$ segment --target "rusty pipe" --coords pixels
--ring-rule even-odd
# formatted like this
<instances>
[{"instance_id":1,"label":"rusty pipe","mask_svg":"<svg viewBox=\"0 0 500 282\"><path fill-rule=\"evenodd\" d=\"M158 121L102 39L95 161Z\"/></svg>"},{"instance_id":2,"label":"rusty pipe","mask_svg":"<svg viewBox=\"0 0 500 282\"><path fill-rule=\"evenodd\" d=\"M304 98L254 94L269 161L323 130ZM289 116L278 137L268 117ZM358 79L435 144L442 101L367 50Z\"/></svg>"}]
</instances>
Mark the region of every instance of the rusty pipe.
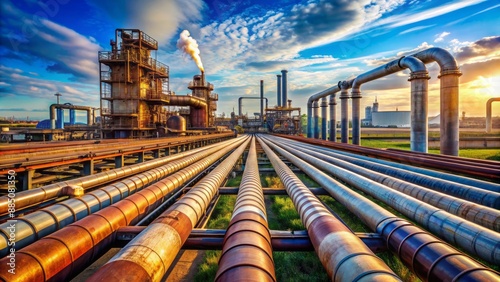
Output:
<instances>
[{"instance_id":1,"label":"rusty pipe","mask_svg":"<svg viewBox=\"0 0 500 282\"><path fill-rule=\"evenodd\" d=\"M0 278L6 281L66 281L78 270L83 268L91 262L99 257L101 253L111 247L114 232L120 227L134 224L161 203L163 198L170 194L190 179L204 170L243 142L244 138L239 137L237 142L225 147L220 150L176 173L123 200L84 218L16 252L16 274L8 273L9 256L0 259Z\"/></svg>"},{"instance_id":2,"label":"rusty pipe","mask_svg":"<svg viewBox=\"0 0 500 282\"><path fill-rule=\"evenodd\" d=\"M494 102L498 102L500 101L500 97L494 97L496 98L491 98L487 101L486 106L486 132L489 133L492 131L492 103Z\"/></svg>"},{"instance_id":3,"label":"rusty pipe","mask_svg":"<svg viewBox=\"0 0 500 282\"><path fill-rule=\"evenodd\" d=\"M288 151L312 164L318 168L324 170L340 179L346 183L366 193L383 202L426 228L431 232L441 238L457 246L459 246L469 253L477 256L493 264L500 264L500 234L458 217L400 192L391 189L370 179L350 172L344 169L303 153L300 151L287 146Z\"/></svg>"},{"instance_id":4,"label":"rusty pipe","mask_svg":"<svg viewBox=\"0 0 500 282\"><path fill-rule=\"evenodd\" d=\"M212 199L216 195L218 187L222 184L251 140L244 136L243 144L239 143L239 147L215 169L193 187L188 193L150 224L146 229L119 252L93 275L88 279L96 281L119 281L126 278L138 281L160 281L177 255L193 228L203 215Z\"/></svg>"},{"instance_id":5,"label":"rusty pipe","mask_svg":"<svg viewBox=\"0 0 500 282\"><path fill-rule=\"evenodd\" d=\"M219 260L219 267L214 280L217 281L245 281L248 277L252 277L258 281L276 281L276 278L272 253L271 235L268 226L263 192L258 167L255 141L255 137L252 137L245 167L231 220L224 237L224 241L221 256Z\"/></svg>"},{"instance_id":6,"label":"rusty pipe","mask_svg":"<svg viewBox=\"0 0 500 282\"><path fill-rule=\"evenodd\" d=\"M176 160L171 159L168 163L164 159L159 161L153 160L153 164L162 163L167 163L167 164L149 170L91 192L79 198L75 198L63 201L21 217L16 218L17 224L16 249L21 248L68 225L117 202L152 183L186 167L191 164L235 142L231 140L215 146L212 146L206 150L199 150L194 154L178 154L186 157ZM0 224L0 257L7 255L9 248L9 233L10 221ZM122 172L128 175L135 173L134 169L127 169Z\"/></svg>"},{"instance_id":7,"label":"rusty pipe","mask_svg":"<svg viewBox=\"0 0 500 282\"><path fill-rule=\"evenodd\" d=\"M463 281L497 281L500 277L497 272L485 267L468 256L461 253L457 250L407 221L400 218L366 198L355 192L312 165L314 157L300 158L279 146L274 141L268 143L271 147L308 175L327 191L338 201L358 217L371 229L382 235L391 251L415 274L424 281Z\"/></svg>"},{"instance_id":8,"label":"rusty pipe","mask_svg":"<svg viewBox=\"0 0 500 282\"><path fill-rule=\"evenodd\" d=\"M21 191L16 193L15 201L16 209L19 210L22 208L38 204L53 198L64 196L61 190L63 187L72 186L82 187L84 190L99 185L106 183L131 175L146 171L166 164L170 162L213 147L219 144L214 144L201 148L199 148L185 152L148 161L143 163L135 164L102 172L65 181L47 185L37 188L25 191ZM7 214L9 198L3 195L0 199L0 215Z\"/></svg>"},{"instance_id":9,"label":"rusty pipe","mask_svg":"<svg viewBox=\"0 0 500 282\"><path fill-rule=\"evenodd\" d=\"M332 281L401 281L385 263L379 258L355 235L341 222L330 213L323 205L279 158L271 149L267 146L268 142L259 137L259 142L280 178L299 213L301 219L308 232L309 236L319 258Z\"/></svg>"}]
</instances>

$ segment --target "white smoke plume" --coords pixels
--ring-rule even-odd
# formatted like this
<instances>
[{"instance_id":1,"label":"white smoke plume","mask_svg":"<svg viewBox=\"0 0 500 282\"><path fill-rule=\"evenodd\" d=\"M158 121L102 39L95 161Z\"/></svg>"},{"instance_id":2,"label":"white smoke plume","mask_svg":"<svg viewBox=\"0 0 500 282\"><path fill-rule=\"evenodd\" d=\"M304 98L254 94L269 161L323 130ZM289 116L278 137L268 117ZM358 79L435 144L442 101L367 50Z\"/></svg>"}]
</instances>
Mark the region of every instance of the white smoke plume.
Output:
<instances>
[{"instance_id":1,"label":"white smoke plume","mask_svg":"<svg viewBox=\"0 0 500 282\"><path fill-rule=\"evenodd\" d=\"M200 52L197 41L190 36L190 32L187 30L185 30L181 32L180 37L177 42L177 47L187 54L189 54L195 62L199 69L204 73L204 69L202 61L201 62Z\"/></svg>"}]
</instances>

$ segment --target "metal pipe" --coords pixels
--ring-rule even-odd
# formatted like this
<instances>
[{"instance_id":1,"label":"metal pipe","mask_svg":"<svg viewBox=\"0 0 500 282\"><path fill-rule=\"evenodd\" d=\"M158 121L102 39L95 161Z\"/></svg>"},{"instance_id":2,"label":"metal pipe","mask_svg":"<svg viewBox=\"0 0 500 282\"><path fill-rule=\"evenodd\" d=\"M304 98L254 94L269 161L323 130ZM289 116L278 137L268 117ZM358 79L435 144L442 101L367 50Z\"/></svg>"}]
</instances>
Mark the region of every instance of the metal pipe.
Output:
<instances>
[{"instance_id":1,"label":"metal pipe","mask_svg":"<svg viewBox=\"0 0 500 282\"><path fill-rule=\"evenodd\" d=\"M474 179L459 177L441 172L432 173L432 171L420 169L412 170L411 166L361 156L314 146L314 151L343 160L351 164L353 164L394 177L449 195L492 208L500 209L500 185L481 181L473 181ZM308 146L295 141L293 145L302 148L306 148ZM484 184L484 188L477 187L478 184ZM490 184L487 188L486 184Z\"/></svg>"},{"instance_id":2,"label":"metal pipe","mask_svg":"<svg viewBox=\"0 0 500 282\"><path fill-rule=\"evenodd\" d=\"M282 107L286 108L287 106L288 95L287 92L287 75L288 71L286 70L282 70L282 94L281 92L282 98Z\"/></svg>"},{"instance_id":3,"label":"metal pipe","mask_svg":"<svg viewBox=\"0 0 500 282\"><path fill-rule=\"evenodd\" d=\"M263 192L258 168L255 138L252 137L245 167L231 219L224 237L224 241L218 269L214 281L241 281L251 277L257 281L276 281L276 278L272 253L271 236L268 225Z\"/></svg>"},{"instance_id":4,"label":"metal pipe","mask_svg":"<svg viewBox=\"0 0 500 282\"><path fill-rule=\"evenodd\" d=\"M16 252L16 274L8 273L10 257L0 258L0 278L6 281L67 281L78 269L82 269L88 264L99 257L102 252L111 246L114 232L120 227L134 224L161 203L163 198L173 192L185 182L198 174L242 143L245 138L239 137L238 142L225 147L194 164L113 205L88 216L83 219L39 240L32 244ZM161 231L157 234L161 234L165 231Z\"/></svg>"},{"instance_id":5,"label":"metal pipe","mask_svg":"<svg viewBox=\"0 0 500 282\"><path fill-rule=\"evenodd\" d=\"M500 101L500 97L495 97L497 98L491 98L487 101L486 106L486 132L489 133L492 131L492 121L491 123L492 117L492 103L496 101Z\"/></svg>"},{"instance_id":6,"label":"metal pipe","mask_svg":"<svg viewBox=\"0 0 500 282\"><path fill-rule=\"evenodd\" d=\"M91 125L91 123L92 107L67 104L51 104L49 108L51 124L51 129L55 129L56 128L55 124L56 114L56 109L62 109L79 110L83 110L87 112L87 121L88 125Z\"/></svg>"},{"instance_id":7,"label":"metal pipe","mask_svg":"<svg viewBox=\"0 0 500 282\"><path fill-rule=\"evenodd\" d=\"M279 142L275 143L268 143L271 147L303 171L330 193L333 197L357 216L371 229L376 231L384 237L390 250L423 281L468 281L497 281L500 277L496 272L475 261L466 255L462 254L445 243L407 221L399 218L390 212L377 205L373 202L343 185L312 165L314 158L310 157L301 159L278 146Z\"/></svg>"},{"instance_id":8,"label":"metal pipe","mask_svg":"<svg viewBox=\"0 0 500 282\"><path fill-rule=\"evenodd\" d=\"M281 103L282 99L281 97L282 95L281 93L282 87L281 85L282 77L281 75L277 75L277 106L280 107L281 107Z\"/></svg>"},{"instance_id":9,"label":"metal pipe","mask_svg":"<svg viewBox=\"0 0 500 282\"><path fill-rule=\"evenodd\" d=\"M310 156L300 151L287 146L287 150L297 156L307 161L320 169L336 176L335 177L383 202L423 226L432 233L449 242L462 248L469 253L477 256L493 264L500 264L500 234L470 222L397 191L395 191L384 185L379 184L368 178L361 176L318 159Z\"/></svg>"},{"instance_id":10,"label":"metal pipe","mask_svg":"<svg viewBox=\"0 0 500 282\"><path fill-rule=\"evenodd\" d=\"M314 119L313 125L314 123L314 127L313 131L314 133L313 137L318 140L320 131L319 128L319 108L318 101L314 101L313 103L314 115Z\"/></svg>"},{"instance_id":11,"label":"metal pipe","mask_svg":"<svg viewBox=\"0 0 500 282\"><path fill-rule=\"evenodd\" d=\"M334 94L330 95L329 105L330 107L330 114L329 127L330 125L329 140L335 142L336 142L337 137L336 126L336 105L335 94Z\"/></svg>"},{"instance_id":12,"label":"metal pipe","mask_svg":"<svg viewBox=\"0 0 500 282\"><path fill-rule=\"evenodd\" d=\"M348 90L354 81L352 80L350 81L343 81L340 86L341 88L341 92L339 98L341 101L341 142L344 143L349 143L349 135L348 102L348 97L349 99Z\"/></svg>"},{"instance_id":13,"label":"metal pipe","mask_svg":"<svg viewBox=\"0 0 500 282\"><path fill-rule=\"evenodd\" d=\"M154 221L138 236L88 279L98 281L106 281L131 277L138 281L160 281L177 255L193 228L203 215L212 199L217 194L217 190L238 160L250 141L250 138L245 137L244 143L240 146L215 169L199 182L185 195L176 203L163 213Z\"/></svg>"},{"instance_id":14,"label":"metal pipe","mask_svg":"<svg viewBox=\"0 0 500 282\"><path fill-rule=\"evenodd\" d=\"M364 73L356 77L353 82L351 91L352 105L352 143L356 145L360 145L360 101L361 95L360 88L362 84L399 71L408 67L412 72L409 81L411 81L412 119L411 138L412 150L418 150L422 152L427 152L427 107L428 85L427 81L429 78L425 65L420 61L412 57L404 57L392 61L384 65Z\"/></svg>"},{"instance_id":15,"label":"metal pipe","mask_svg":"<svg viewBox=\"0 0 500 282\"><path fill-rule=\"evenodd\" d=\"M83 188L84 190L134 174L155 168L167 164L172 161L177 160L202 151L221 145L222 144L214 144L205 147L192 150L165 157L152 160L145 162L111 170L78 178L43 186L39 188L17 192L15 200L16 208L18 210L29 206L38 204L53 198L60 197L60 192L63 187L70 186L77 186ZM0 199L0 215L5 215L8 211L9 198L3 195Z\"/></svg>"},{"instance_id":16,"label":"metal pipe","mask_svg":"<svg viewBox=\"0 0 500 282\"><path fill-rule=\"evenodd\" d=\"M307 188L298 178L279 158L267 145L268 142L259 137L259 142L280 178L294 204L307 231L318 256L332 281L359 281L358 278L367 281L401 281L386 264L379 258L355 235L326 209L323 205Z\"/></svg>"},{"instance_id":17,"label":"metal pipe","mask_svg":"<svg viewBox=\"0 0 500 282\"><path fill-rule=\"evenodd\" d=\"M327 114L328 102L327 97L323 97L322 100L321 105L322 109L321 120L322 124L321 137L323 140L327 140Z\"/></svg>"},{"instance_id":18,"label":"metal pipe","mask_svg":"<svg viewBox=\"0 0 500 282\"><path fill-rule=\"evenodd\" d=\"M264 81L262 80L260 80L260 118L261 126L263 126L264 116L264 107L263 103L264 93Z\"/></svg>"},{"instance_id":19,"label":"metal pipe","mask_svg":"<svg viewBox=\"0 0 500 282\"><path fill-rule=\"evenodd\" d=\"M264 99L266 102L266 107L267 109L268 102L268 98L266 97L260 98L262 97L254 96L256 97L252 96L251 97L241 96L243 97L239 97L238 102L238 115L241 116L242 116L242 100L245 99Z\"/></svg>"},{"instance_id":20,"label":"metal pipe","mask_svg":"<svg viewBox=\"0 0 500 282\"><path fill-rule=\"evenodd\" d=\"M338 158L332 153L326 152L315 146L306 146L298 144L298 142L288 142L280 138L280 144L285 144L294 148L300 148L300 151L304 153L345 169L375 181L420 200L458 216L495 231L500 231L500 193L487 192L487 195L476 195L475 200L481 200L485 198L496 199L496 205L491 208L460 199L420 186L369 169L382 171L390 171L391 167L376 164L372 164L368 170L366 166L358 165L356 163L368 163L363 161L358 161L354 158ZM452 183L445 183L456 192L454 194L466 194L461 191L469 191L473 187ZM482 193L487 191L478 191Z\"/></svg>"},{"instance_id":21,"label":"metal pipe","mask_svg":"<svg viewBox=\"0 0 500 282\"><path fill-rule=\"evenodd\" d=\"M232 140L204 150L200 150L193 154L180 153L183 158L177 157L159 161L154 160L151 164L162 163L167 163L156 168L152 165L147 165L131 167L126 167L120 171L107 172L98 178L94 177L94 183L116 178L118 174L122 177L125 175L136 174L123 180L111 184L99 189L86 194L84 196L63 201L21 217L14 218L18 221L16 229L17 234L16 239L16 248L22 248L68 225L109 206L144 188L144 187L188 166L220 150L224 147L235 142ZM0 257L6 256L9 250L10 221L0 224ZM142 173L136 175L140 171L146 171ZM77 185L69 185L71 186L82 187Z\"/></svg>"},{"instance_id":22,"label":"metal pipe","mask_svg":"<svg viewBox=\"0 0 500 282\"><path fill-rule=\"evenodd\" d=\"M313 112L312 114L313 103L321 98L332 95L340 91L340 86L341 82L339 81L340 82L336 85L325 90L315 94L310 97L309 98L307 104L307 137L312 139L313 135L314 126L312 118Z\"/></svg>"},{"instance_id":23,"label":"metal pipe","mask_svg":"<svg viewBox=\"0 0 500 282\"><path fill-rule=\"evenodd\" d=\"M459 78L461 75L458 65L453 56L447 51L441 48L434 47L411 55L426 64L434 61L439 64L441 71L439 77L441 81L440 86L440 154L458 156L459 146Z\"/></svg>"}]
</instances>

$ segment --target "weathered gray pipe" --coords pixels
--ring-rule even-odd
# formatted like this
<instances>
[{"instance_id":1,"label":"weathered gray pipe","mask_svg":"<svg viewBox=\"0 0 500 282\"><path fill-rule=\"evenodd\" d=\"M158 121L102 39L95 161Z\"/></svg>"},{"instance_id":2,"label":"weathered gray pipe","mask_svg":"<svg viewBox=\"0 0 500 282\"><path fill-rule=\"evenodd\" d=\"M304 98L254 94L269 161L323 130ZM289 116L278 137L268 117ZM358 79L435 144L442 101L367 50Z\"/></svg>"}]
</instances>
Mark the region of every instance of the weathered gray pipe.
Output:
<instances>
[{"instance_id":1,"label":"weathered gray pipe","mask_svg":"<svg viewBox=\"0 0 500 282\"><path fill-rule=\"evenodd\" d=\"M441 154L458 156L459 146L459 78L461 74L457 63L453 56L446 50L438 47L433 47L411 55L426 64L432 62L437 62L441 70L439 77L441 81L440 82L440 150Z\"/></svg>"},{"instance_id":2,"label":"weathered gray pipe","mask_svg":"<svg viewBox=\"0 0 500 282\"><path fill-rule=\"evenodd\" d=\"M211 201L216 194L219 187L227 177L249 143L250 137L241 145L227 158L211 172L194 186L189 192L152 222L148 227L123 248L107 263L88 279L95 281L107 281L128 279L132 278L136 281L160 281L174 260L193 228L204 214Z\"/></svg>"},{"instance_id":3,"label":"weathered gray pipe","mask_svg":"<svg viewBox=\"0 0 500 282\"><path fill-rule=\"evenodd\" d=\"M26 246L68 225L109 206L144 188L144 187L188 166L236 142L235 139L214 145L207 149L203 148L194 154L178 154L184 158L165 158L171 161L160 160L164 165L155 168L149 167L148 171L133 176L88 193L81 197L66 200L42 209L17 218L16 229L17 234L16 239L16 248L18 249ZM9 248L8 244L10 236L10 222L0 224L0 257L7 255ZM128 175L138 173L138 171L126 166L122 173Z\"/></svg>"},{"instance_id":4,"label":"weathered gray pipe","mask_svg":"<svg viewBox=\"0 0 500 282\"><path fill-rule=\"evenodd\" d=\"M286 70L282 70L282 94L281 92L282 98L282 107L286 108L287 106L288 95L287 90L287 75L288 71Z\"/></svg>"},{"instance_id":5,"label":"weathered gray pipe","mask_svg":"<svg viewBox=\"0 0 500 282\"><path fill-rule=\"evenodd\" d=\"M489 133L492 131L492 103L496 101L500 101L500 97L495 97L497 98L492 98L487 101L486 106L486 132Z\"/></svg>"},{"instance_id":6,"label":"weathered gray pipe","mask_svg":"<svg viewBox=\"0 0 500 282\"><path fill-rule=\"evenodd\" d=\"M262 80L260 80L260 118L261 126L263 126L264 118L264 106L263 102L264 94L264 81Z\"/></svg>"},{"instance_id":7,"label":"weathered gray pipe","mask_svg":"<svg viewBox=\"0 0 500 282\"><path fill-rule=\"evenodd\" d=\"M280 97L282 96L281 92L282 88L281 83L282 79L280 78L282 77L281 75L277 75L277 106L280 107L281 107L282 98Z\"/></svg>"},{"instance_id":8,"label":"weathered gray pipe","mask_svg":"<svg viewBox=\"0 0 500 282\"><path fill-rule=\"evenodd\" d=\"M321 137L323 140L327 140L327 118L328 102L327 97L323 97L322 100L321 105L322 109L321 113L322 112L321 120L322 124Z\"/></svg>"},{"instance_id":9,"label":"weathered gray pipe","mask_svg":"<svg viewBox=\"0 0 500 282\"><path fill-rule=\"evenodd\" d=\"M351 86L353 82L353 80L349 81L343 81L340 86L341 88L341 92L339 98L341 101L341 142L344 143L349 143L349 129L348 108L348 100L349 96L348 94L348 90Z\"/></svg>"},{"instance_id":10,"label":"weathered gray pipe","mask_svg":"<svg viewBox=\"0 0 500 282\"><path fill-rule=\"evenodd\" d=\"M420 278L424 281L463 281L495 281L499 279L498 273L485 267L468 256L461 253L409 222L398 217L338 182L306 162L315 158L309 157L305 160L300 159L273 143L268 144L307 174L334 197L338 201L358 217L371 229L376 231L384 237L392 252Z\"/></svg>"},{"instance_id":11,"label":"weathered gray pipe","mask_svg":"<svg viewBox=\"0 0 500 282\"><path fill-rule=\"evenodd\" d=\"M314 115L313 122L315 126L313 130L313 135L315 139L319 138L319 135L320 131L318 126L319 124L319 106L318 101L314 101L313 104Z\"/></svg>"},{"instance_id":12,"label":"weathered gray pipe","mask_svg":"<svg viewBox=\"0 0 500 282\"><path fill-rule=\"evenodd\" d=\"M490 198L496 198L497 205L493 208L480 205L442 193L392 177L382 173L372 171L356 164L356 159L350 157L348 161L341 160L315 146L302 146L295 142L290 142L280 139L281 143L298 149L302 152L370 179L375 181L420 200L458 216L495 231L500 231L500 197L500 193L486 192ZM464 187L465 185L456 184L454 189L462 189L467 190L475 187ZM390 167L383 167L384 171L390 170ZM486 197L478 197L477 198L483 199Z\"/></svg>"},{"instance_id":13,"label":"weathered gray pipe","mask_svg":"<svg viewBox=\"0 0 500 282\"><path fill-rule=\"evenodd\" d=\"M412 119L411 136L411 151L427 152L427 113L428 81L429 77L425 65L419 60L412 57L403 57L397 60L394 60L384 65L357 76L354 80L351 93L352 103L352 143L356 145L360 145L360 101L361 95L360 88L362 84L389 75L409 67L412 72L410 76L411 86L411 115Z\"/></svg>"},{"instance_id":14,"label":"weathered gray pipe","mask_svg":"<svg viewBox=\"0 0 500 282\"><path fill-rule=\"evenodd\" d=\"M315 126L313 123L313 103L321 98L331 95L333 95L338 92L340 91L340 83L339 81L338 85L332 87L313 95L308 99L307 106L307 137L312 139L313 135L313 131Z\"/></svg>"},{"instance_id":15,"label":"weathered gray pipe","mask_svg":"<svg viewBox=\"0 0 500 282\"><path fill-rule=\"evenodd\" d=\"M224 237L224 242L215 281L247 281L250 277L256 281L276 281L276 278L272 253L271 235L268 225L263 191L260 179L257 158L255 138L252 138L245 167L231 219Z\"/></svg>"},{"instance_id":16,"label":"weathered gray pipe","mask_svg":"<svg viewBox=\"0 0 500 282\"><path fill-rule=\"evenodd\" d=\"M311 146L298 142L291 143L296 147L304 148L308 149L312 148L316 152L321 152L322 155L326 155L375 171L413 183L437 191L475 203L496 209L500 209L500 192L499 194L500 185L490 184L492 188L496 188L496 190L482 189L474 185L481 184L485 185L489 183L474 181L461 177L450 178L452 176L443 173L427 175L428 171L415 170L416 172L411 171L409 167L400 164L382 161L377 159L365 158L363 156L347 154L341 154L340 152L316 146ZM279 139L286 143L289 140ZM453 207L457 209L462 207Z\"/></svg>"},{"instance_id":17,"label":"weathered gray pipe","mask_svg":"<svg viewBox=\"0 0 500 282\"><path fill-rule=\"evenodd\" d=\"M262 98L257 96L245 97L247 96L241 96L243 97L239 97L238 102L238 115L241 116L242 114L242 100L245 99L258 99L262 100ZM267 97L263 97L263 98L266 102L266 106L264 107L268 108L268 99Z\"/></svg>"},{"instance_id":18,"label":"weathered gray pipe","mask_svg":"<svg viewBox=\"0 0 500 282\"><path fill-rule=\"evenodd\" d=\"M83 110L87 112L87 123L89 126L93 124L92 119L92 114L93 108L91 107L85 106L81 106L66 104L52 104L50 107L50 113L51 129L55 129L56 109L66 109L79 110Z\"/></svg>"},{"instance_id":19,"label":"weathered gray pipe","mask_svg":"<svg viewBox=\"0 0 500 282\"><path fill-rule=\"evenodd\" d=\"M266 144L262 139L259 139L260 144L281 180L294 204L307 231L317 254L332 281L401 281L385 263L381 260L354 234L340 221L331 214L324 206Z\"/></svg>"},{"instance_id":20,"label":"weathered gray pipe","mask_svg":"<svg viewBox=\"0 0 500 282\"><path fill-rule=\"evenodd\" d=\"M334 94L330 95L329 105L330 107L330 117L329 124L330 128L329 139L331 141L336 142L337 135L336 132L336 105L335 94Z\"/></svg>"},{"instance_id":21,"label":"weathered gray pipe","mask_svg":"<svg viewBox=\"0 0 500 282\"><path fill-rule=\"evenodd\" d=\"M131 165L102 172L65 181L47 185L38 188L25 191L17 192L15 199L16 209L19 210L25 207L38 204L45 201L59 196L61 189L68 186L80 187L86 189L105 183L151 169L164 165L170 162L219 145L221 144L214 144L200 148L199 148L169 156L159 158L141 163ZM0 199L0 215L7 214L9 198L3 195Z\"/></svg>"},{"instance_id":22,"label":"weathered gray pipe","mask_svg":"<svg viewBox=\"0 0 500 282\"><path fill-rule=\"evenodd\" d=\"M410 218L441 238L453 244L461 247L469 253L477 256L493 264L500 264L500 234L473 223L467 221L435 207L378 183L362 176L355 174L343 169L289 147L286 150L309 162L318 168L334 175L339 179L352 186L374 197L395 209L406 216Z\"/></svg>"},{"instance_id":23,"label":"weathered gray pipe","mask_svg":"<svg viewBox=\"0 0 500 282\"><path fill-rule=\"evenodd\" d=\"M345 156L349 157L348 161L359 159L360 160L365 160L374 164L372 170L382 165L397 169L395 172L389 171L384 171L384 173L392 175L405 180L411 182L430 188L436 189L446 187L450 181L464 185L471 186L476 188L500 193L500 185L490 182L443 172L405 164L378 159L361 155L323 147L321 150L334 153L339 156ZM356 164L364 166L358 163Z\"/></svg>"}]
</instances>

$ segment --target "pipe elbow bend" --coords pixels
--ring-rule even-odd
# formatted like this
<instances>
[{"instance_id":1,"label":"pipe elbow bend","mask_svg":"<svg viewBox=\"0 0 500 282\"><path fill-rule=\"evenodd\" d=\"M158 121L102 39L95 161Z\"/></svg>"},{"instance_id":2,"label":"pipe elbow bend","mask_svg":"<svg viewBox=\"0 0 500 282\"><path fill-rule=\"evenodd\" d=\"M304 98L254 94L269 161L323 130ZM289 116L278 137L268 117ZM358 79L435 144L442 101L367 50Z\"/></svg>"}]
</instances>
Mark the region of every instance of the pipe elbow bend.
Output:
<instances>
[{"instance_id":1,"label":"pipe elbow bend","mask_svg":"<svg viewBox=\"0 0 500 282\"><path fill-rule=\"evenodd\" d=\"M413 72L426 72L427 70L425 64L419 59L412 56L407 56L401 58L398 63L402 68L407 68L411 70Z\"/></svg>"}]
</instances>

